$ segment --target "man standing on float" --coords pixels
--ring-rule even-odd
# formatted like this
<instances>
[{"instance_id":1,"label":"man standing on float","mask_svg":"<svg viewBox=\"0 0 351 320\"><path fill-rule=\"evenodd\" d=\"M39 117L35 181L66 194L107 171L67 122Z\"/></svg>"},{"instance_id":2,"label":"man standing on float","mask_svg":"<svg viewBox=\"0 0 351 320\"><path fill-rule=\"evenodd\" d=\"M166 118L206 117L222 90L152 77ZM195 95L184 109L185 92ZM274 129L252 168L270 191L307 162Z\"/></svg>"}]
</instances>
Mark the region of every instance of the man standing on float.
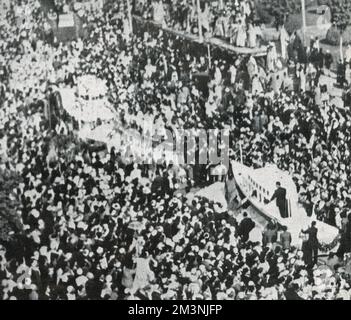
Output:
<instances>
[{"instance_id":1,"label":"man standing on float","mask_svg":"<svg viewBox=\"0 0 351 320\"><path fill-rule=\"evenodd\" d=\"M281 187L281 183L280 182L276 182L276 189L270 201L270 202L276 199L276 204L279 209L280 214L282 218L288 218L287 202L286 195L287 192L285 188Z\"/></svg>"}]
</instances>

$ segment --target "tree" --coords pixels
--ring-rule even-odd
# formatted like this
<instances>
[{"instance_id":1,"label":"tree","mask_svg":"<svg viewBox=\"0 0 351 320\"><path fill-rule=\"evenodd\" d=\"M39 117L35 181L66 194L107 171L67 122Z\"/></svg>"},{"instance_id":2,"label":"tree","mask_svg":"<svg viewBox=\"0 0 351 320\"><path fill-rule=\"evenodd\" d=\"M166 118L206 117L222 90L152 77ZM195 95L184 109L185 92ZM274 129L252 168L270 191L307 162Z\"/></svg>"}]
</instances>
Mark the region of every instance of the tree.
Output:
<instances>
[{"instance_id":1,"label":"tree","mask_svg":"<svg viewBox=\"0 0 351 320\"><path fill-rule=\"evenodd\" d=\"M21 180L20 176L16 173L8 170L0 170L0 240L5 241L10 241L14 234L18 233L23 230L23 226L21 216L17 213L21 206L19 196L17 191Z\"/></svg>"},{"instance_id":2,"label":"tree","mask_svg":"<svg viewBox=\"0 0 351 320\"><path fill-rule=\"evenodd\" d=\"M344 31L345 31L347 27L350 23L350 17L348 12L341 12L336 15L335 16L334 21L337 27L341 34L342 35Z\"/></svg>"}]
</instances>

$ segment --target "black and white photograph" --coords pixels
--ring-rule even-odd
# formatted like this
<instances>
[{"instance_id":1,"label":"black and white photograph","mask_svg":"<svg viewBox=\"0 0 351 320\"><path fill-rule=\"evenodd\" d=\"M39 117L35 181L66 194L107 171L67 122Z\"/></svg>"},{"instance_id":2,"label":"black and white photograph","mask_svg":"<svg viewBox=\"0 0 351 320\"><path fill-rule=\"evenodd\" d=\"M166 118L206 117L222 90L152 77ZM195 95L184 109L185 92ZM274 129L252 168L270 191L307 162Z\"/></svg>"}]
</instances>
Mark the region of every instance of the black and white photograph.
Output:
<instances>
[{"instance_id":1,"label":"black and white photograph","mask_svg":"<svg viewBox=\"0 0 351 320\"><path fill-rule=\"evenodd\" d=\"M162 315L219 315L224 300L351 300L351 123L351 0L0 0L0 300L102 300L129 301L126 315L152 315L155 319ZM174 301L173 309L160 306L162 301Z\"/></svg>"}]
</instances>

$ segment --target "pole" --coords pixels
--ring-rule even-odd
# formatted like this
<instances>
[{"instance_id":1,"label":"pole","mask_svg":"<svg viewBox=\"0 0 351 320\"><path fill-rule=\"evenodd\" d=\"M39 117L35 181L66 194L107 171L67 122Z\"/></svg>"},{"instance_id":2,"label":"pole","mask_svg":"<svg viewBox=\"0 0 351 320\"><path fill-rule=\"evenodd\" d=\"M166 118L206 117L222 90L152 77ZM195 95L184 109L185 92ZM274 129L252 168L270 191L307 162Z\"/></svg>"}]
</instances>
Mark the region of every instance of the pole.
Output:
<instances>
[{"instance_id":1,"label":"pole","mask_svg":"<svg viewBox=\"0 0 351 320\"><path fill-rule=\"evenodd\" d=\"M48 54L49 53L45 52L45 56L46 70L45 75L46 73L46 96L45 101L46 99L46 103L45 105L47 110L47 114L49 118L49 122L50 132L52 129L52 125L51 112L50 95L48 98L47 92L49 84L48 69Z\"/></svg>"},{"instance_id":2,"label":"pole","mask_svg":"<svg viewBox=\"0 0 351 320\"><path fill-rule=\"evenodd\" d=\"M199 36L199 40L202 44L203 41L202 28L201 18L201 15L200 0L197 0L197 5L198 21Z\"/></svg>"},{"instance_id":3,"label":"pole","mask_svg":"<svg viewBox=\"0 0 351 320\"><path fill-rule=\"evenodd\" d=\"M168 74L168 67L167 60L164 55L162 58L164 66L164 70L166 75Z\"/></svg>"},{"instance_id":4,"label":"pole","mask_svg":"<svg viewBox=\"0 0 351 320\"><path fill-rule=\"evenodd\" d=\"M132 9L130 4L130 0L127 0L127 4L128 18L130 27L130 31L133 35L133 29L132 14Z\"/></svg>"},{"instance_id":5,"label":"pole","mask_svg":"<svg viewBox=\"0 0 351 320\"><path fill-rule=\"evenodd\" d=\"M343 51L343 41L342 32L340 35L340 42L339 46L340 54L340 59L342 63L344 62Z\"/></svg>"},{"instance_id":6,"label":"pole","mask_svg":"<svg viewBox=\"0 0 351 320\"><path fill-rule=\"evenodd\" d=\"M303 43L305 47L306 44L306 19L305 4L305 0L301 0L301 4L302 20L302 27L303 39Z\"/></svg>"},{"instance_id":7,"label":"pole","mask_svg":"<svg viewBox=\"0 0 351 320\"><path fill-rule=\"evenodd\" d=\"M208 47L208 63L209 69L210 71L212 66L211 63L211 51L209 43L207 47Z\"/></svg>"},{"instance_id":8,"label":"pole","mask_svg":"<svg viewBox=\"0 0 351 320\"><path fill-rule=\"evenodd\" d=\"M49 122L50 132L52 129L52 121L51 116L52 118L51 112L51 108L50 101L46 101L47 103L46 102L46 107L48 112L47 113L49 118Z\"/></svg>"}]
</instances>

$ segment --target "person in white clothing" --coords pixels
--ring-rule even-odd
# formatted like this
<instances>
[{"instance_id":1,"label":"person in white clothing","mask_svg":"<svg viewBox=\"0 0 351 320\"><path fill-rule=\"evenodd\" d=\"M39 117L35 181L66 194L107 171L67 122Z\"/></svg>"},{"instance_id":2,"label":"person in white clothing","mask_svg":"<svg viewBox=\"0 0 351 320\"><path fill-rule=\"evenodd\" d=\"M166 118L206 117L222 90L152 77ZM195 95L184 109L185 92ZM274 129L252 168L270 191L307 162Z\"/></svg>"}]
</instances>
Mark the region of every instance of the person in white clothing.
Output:
<instances>
[{"instance_id":1,"label":"person in white clothing","mask_svg":"<svg viewBox=\"0 0 351 320\"><path fill-rule=\"evenodd\" d=\"M136 290L145 288L154 278L154 274L150 268L150 257L147 257L144 253L141 257L137 258L136 259L136 263L135 276L133 284L133 290L137 291Z\"/></svg>"},{"instance_id":2,"label":"person in white clothing","mask_svg":"<svg viewBox=\"0 0 351 320\"><path fill-rule=\"evenodd\" d=\"M282 26L280 30L280 34L281 52L281 56L284 60L287 59L287 49L289 42L289 35L286 30L284 26Z\"/></svg>"},{"instance_id":3,"label":"person in white clothing","mask_svg":"<svg viewBox=\"0 0 351 320\"><path fill-rule=\"evenodd\" d=\"M255 48L257 45L257 36L256 29L251 22L248 26L248 31L247 29L248 37L248 46L251 48Z\"/></svg>"},{"instance_id":4,"label":"person in white clothing","mask_svg":"<svg viewBox=\"0 0 351 320\"><path fill-rule=\"evenodd\" d=\"M305 92L306 90L306 76L303 68L300 68L299 74L300 82L300 88L301 92Z\"/></svg>"},{"instance_id":5,"label":"person in white clothing","mask_svg":"<svg viewBox=\"0 0 351 320\"><path fill-rule=\"evenodd\" d=\"M229 69L230 75L230 83L233 84L236 82L237 68L233 65L231 65Z\"/></svg>"},{"instance_id":6,"label":"person in white clothing","mask_svg":"<svg viewBox=\"0 0 351 320\"><path fill-rule=\"evenodd\" d=\"M244 21L240 21L240 23L237 30L238 30L237 33L236 42L236 46L241 47L245 47L247 38L246 27Z\"/></svg>"},{"instance_id":7,"label":"person in white clothing","mask_svg":"<svg viewBox=\"0 0 351 320\"><path fill-rule=\"evenodd\" d=\"M348 63L349 62L351 61L351 46L350 43L347 47L347 48L345 52L345 59Z\"/></svg>"},{"instance_id":8,"label":"person in white clothing","mask_svg":"<svg viewBox=\"0 0 351 320\"><path fill-rule=\"evenodd\" d=\"M166 14L164 9L163 2L160 0L155 3L154 2L153 11L153 18L156 23L163 24L165 23L165 16Z\"/></svg>"}]
</instances>

